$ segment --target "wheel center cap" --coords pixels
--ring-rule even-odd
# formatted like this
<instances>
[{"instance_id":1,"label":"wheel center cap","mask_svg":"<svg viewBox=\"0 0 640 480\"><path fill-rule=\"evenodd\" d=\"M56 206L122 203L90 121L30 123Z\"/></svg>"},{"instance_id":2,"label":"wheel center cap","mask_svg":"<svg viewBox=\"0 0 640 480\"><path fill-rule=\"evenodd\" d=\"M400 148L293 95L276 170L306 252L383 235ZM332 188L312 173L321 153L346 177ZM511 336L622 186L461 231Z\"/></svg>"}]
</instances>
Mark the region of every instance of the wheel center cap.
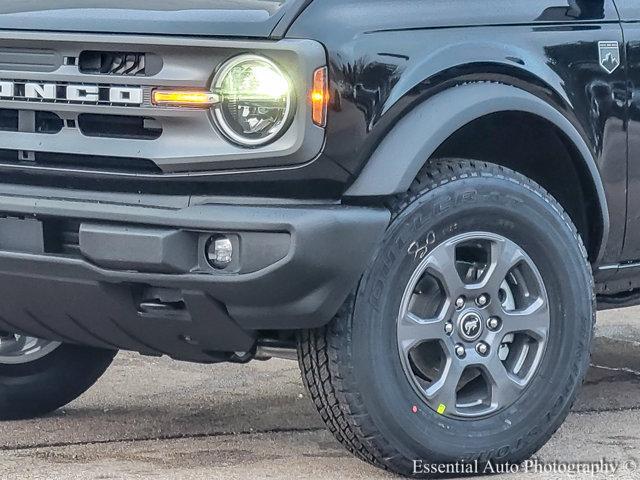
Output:
<instances>
[{"instance_id":1,"label":"wheel center cap","mask_svg":"<svg viewBox=\"0 0 640 480\"><path fill-rule=\"evenodd\" d=\"M468 312L460 317L458 328L460 337L469 342L477 340L482 335L482 319L478 313L472 312Z\"/></svg>"}]
</instances>

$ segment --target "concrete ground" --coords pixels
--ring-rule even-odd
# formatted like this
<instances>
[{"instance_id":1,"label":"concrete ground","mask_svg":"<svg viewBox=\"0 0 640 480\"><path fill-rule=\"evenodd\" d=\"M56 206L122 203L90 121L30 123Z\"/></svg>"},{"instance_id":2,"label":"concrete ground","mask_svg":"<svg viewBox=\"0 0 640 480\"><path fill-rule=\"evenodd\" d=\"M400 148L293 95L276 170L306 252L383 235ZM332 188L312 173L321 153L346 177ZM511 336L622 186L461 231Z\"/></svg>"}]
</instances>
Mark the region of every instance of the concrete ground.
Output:
<instances>
[{"instance_id":1,"label":"concrete ground","mask_svg":"<svg viewBox=\"0 0 640 480\"><path fill-rule=\"evenodd\" d=\"M120 353L110 371L84 396L66 408L44 419L0 424L0 479L7 479L195 479L276 478L361 479L394 478L353 458L325 431L304 391L296 362L278 360L241 366L231 365L201 366ZM640 471L632 471L640 453L640 308L600 313L594 364L579 401L567 422L538 456L542 462L610 461L620 463L616 475L599 474L589 478L638 479ZM588 477L562 475L550 472L528 477L547 479ZM524 478L516 473L498 477L507 480Z\"/></svg>"}]
</instances>

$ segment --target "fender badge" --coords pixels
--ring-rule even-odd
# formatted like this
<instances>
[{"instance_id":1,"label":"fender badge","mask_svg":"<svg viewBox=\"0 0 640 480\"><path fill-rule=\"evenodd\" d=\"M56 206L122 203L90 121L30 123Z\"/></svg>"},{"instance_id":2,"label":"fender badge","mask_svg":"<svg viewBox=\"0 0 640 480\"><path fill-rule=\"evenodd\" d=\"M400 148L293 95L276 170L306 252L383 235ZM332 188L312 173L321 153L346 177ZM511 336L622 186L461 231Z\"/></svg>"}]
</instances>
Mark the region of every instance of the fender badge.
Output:
<instances>
[{"instance_id":1,"label":"fender badge","mask_svg":"<svg viewBox=\"0 0 640 480\"><path fill-rule=\"evenodd\" d=\"M619 43L616 41L602 41L598 43L599 51L599 61L600 65L607 73L611 74L618 69L621 63L621 59Z\"/></svg>"}]
</instances>

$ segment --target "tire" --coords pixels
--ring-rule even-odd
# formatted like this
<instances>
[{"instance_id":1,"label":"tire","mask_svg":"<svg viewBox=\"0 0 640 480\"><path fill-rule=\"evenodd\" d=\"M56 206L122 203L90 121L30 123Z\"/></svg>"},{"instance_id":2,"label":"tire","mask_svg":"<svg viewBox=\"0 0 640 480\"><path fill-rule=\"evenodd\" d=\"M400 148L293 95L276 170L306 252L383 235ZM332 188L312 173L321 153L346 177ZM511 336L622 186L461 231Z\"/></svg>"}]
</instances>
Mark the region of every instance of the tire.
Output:
<instances>
[{"instance_id":1,"label":"tire","mask_svg":"<svg viewBox=\"0 0 640 480\"><path fill-rule=\"evenodd\" d=\"M25 360L21 363L0 363L0 421L35 418L50 413L74 400L90 388L108 368L117 352L113 351L66 344L62 344L46 355L30 361Z\"/></svg>"},{"instance_id":2,"label":"tire","mask_svg":"<svg viewBox=\"0 0 640 480\"><path fill-rule=\"evenodd\" d=\"M588 370L595 319L595 300L593 280L585 249L573 223L555 200L537 184L517 173L493 164L464 160L434 161L420 173L409 192L389 202L393 217L381 247L361 279L359 286L330 324L323 328L301 332L298 343L298 355L304 383L328 429L352 453L371 464L403 475L438 473L434 466L463 462L502 464L523 462L541 448L565 420ZM505 276L542 281L531 296L545 306L521 310L541 312L531 322L548 321L545 340L528 332L512 334L519 342L504 343L509 336L494 335L498 340L489 353L492 367L465 368L461 378L473 377L476 383L455 383L452 404L431 405L426 393L429 375L416 374L415 350L406 353L399 337L404 321L400 315L407 295L413 300L435 290L446 297L447 288L436 281L435 287L407 287L419 264L452 242L456 265L460 265L458 256L467 255L468 245L485 248L481 240L457 244L475 232L486 232L514 243L527 257ZM483 310L465 297L463 309L446 317L453 308L444 300L440 328L455 316L454 337L461 337L469 326L461 316L468 308L483 315ZM501 290L491 310L503 312L505 317L499 328L507 331L517 304L526 305L521 295L510 303ZM441 351L434 376L447 370L446 357L456 361L446 340L427 344L425 356ZM515 352L530 341L529 354L538 361L519 364L517 372L502 349ZM503 378L494 383L497 361L510 373L504 378L520 381L514 395L502 393ZM476 360L477 345L461 341L466 357L459 362ZM488 395L480 406L473 396L465 403L460 396L468 390L475 395ZM528 384L518 376L524 365L528 365ZM482 330L489 339L493 331Z\"/></svg>"}]
</instances>

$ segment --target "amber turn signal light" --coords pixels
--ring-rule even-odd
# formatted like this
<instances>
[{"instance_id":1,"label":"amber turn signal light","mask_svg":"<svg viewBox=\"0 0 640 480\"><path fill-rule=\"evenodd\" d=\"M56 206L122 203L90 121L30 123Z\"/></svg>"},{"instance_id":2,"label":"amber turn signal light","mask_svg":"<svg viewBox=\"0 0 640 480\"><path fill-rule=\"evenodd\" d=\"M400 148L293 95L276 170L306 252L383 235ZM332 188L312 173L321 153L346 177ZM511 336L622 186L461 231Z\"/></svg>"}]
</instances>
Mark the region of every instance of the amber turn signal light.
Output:
<instances>
[{"instance_id":1,"label":"amber turn signal light","mask_svg":"<svg viewBox=\"0 0 640 480\"><path fill-rule=\"evenodd\" d=\"M312 108L312 119L315 124L321 127L325 127L327 120L327 109L329 100L328 81L328 70L326 66L315 70L313 77L313 88L311 92L310 97Z\"/></svg>"},{"instance_id":2,"label":"amber turn signal light","mask_svg":"<svg viewBox=\"0 0 640 480\"><path fill-rule=\"evenodd\" d=\"M209 108L219 102L219 95L208 91L186 90L167 90L155 89L152 94L152 104L160 106L185 107L202 108Z\"/></svg>"}]
</instances>

